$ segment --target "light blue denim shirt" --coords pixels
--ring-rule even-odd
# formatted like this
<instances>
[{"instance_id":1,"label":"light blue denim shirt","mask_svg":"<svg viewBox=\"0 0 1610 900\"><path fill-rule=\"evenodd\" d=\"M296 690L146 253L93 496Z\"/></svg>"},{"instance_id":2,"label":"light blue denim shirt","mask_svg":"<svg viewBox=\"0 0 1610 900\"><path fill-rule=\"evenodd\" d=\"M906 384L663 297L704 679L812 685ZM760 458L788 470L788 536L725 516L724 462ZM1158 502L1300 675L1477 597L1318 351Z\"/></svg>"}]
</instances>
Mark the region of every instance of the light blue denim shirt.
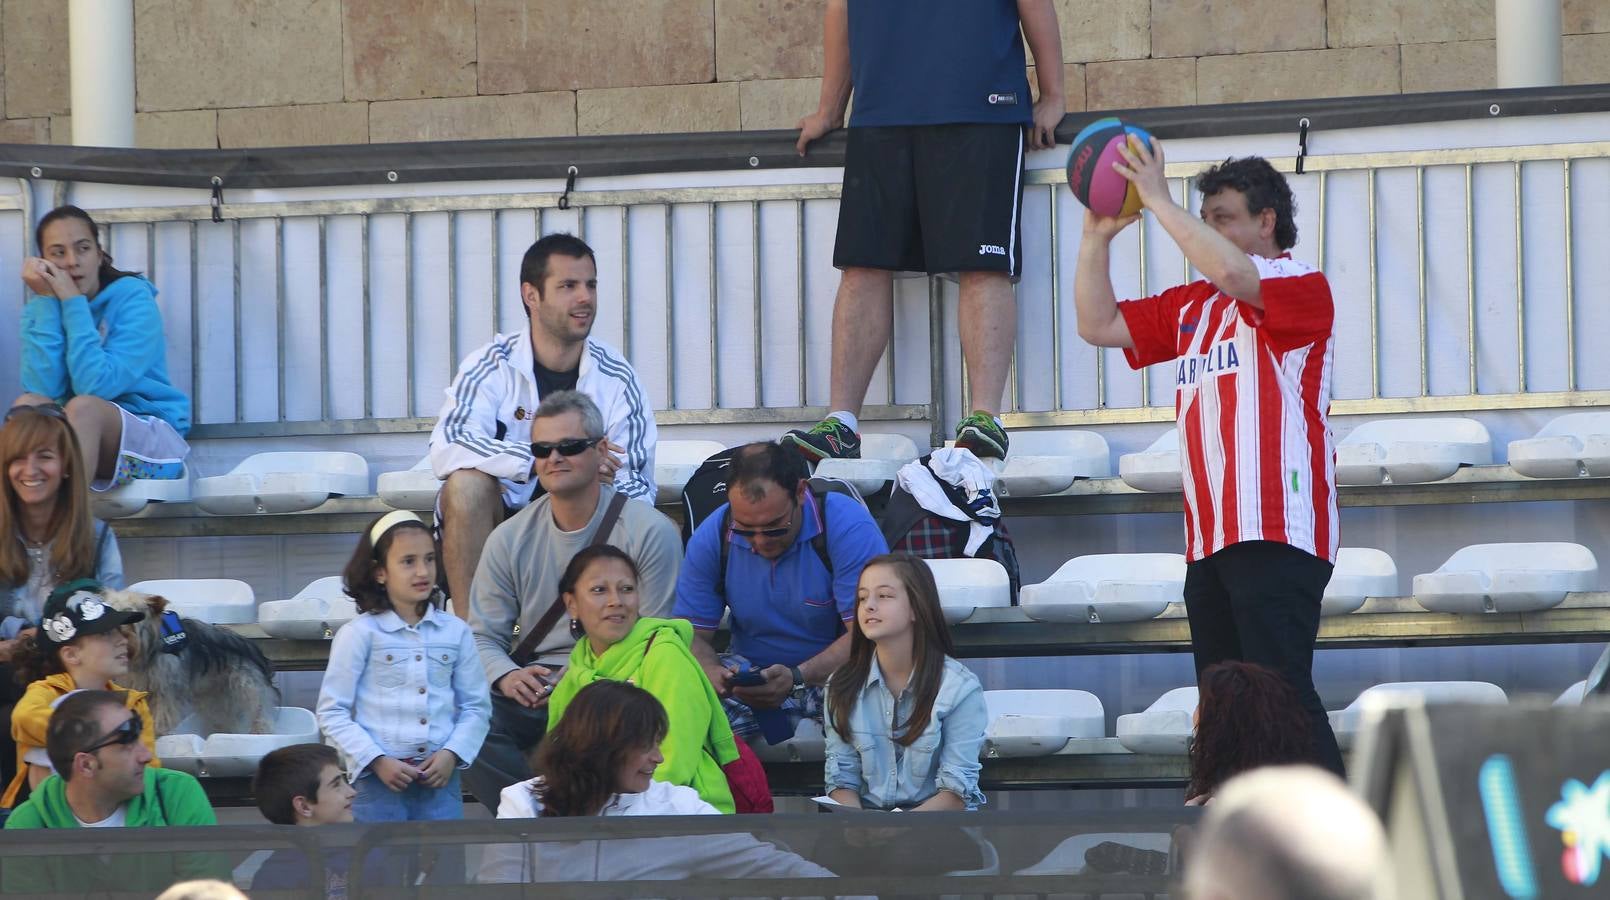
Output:
<instances>
[{"instance_id":1,"label":"light blue denim shirt","mask_svg":"<svg viewBox=\"0 0 1610 900\"><path fill-rule=\"evenodd\" d=\"M909 747L895 744L892 726L897 714L900 722L908 721L916 701L909 684L897 699L890 695L875 657L850 719L851 731L848 741L832 727L833 713L830 700L824 713L826 738L825 790L843 788L855 791L865 807L910 809L944 789L961 797L969 810L986 802L978 786L980 756L988 715L980 682L961 662L947 657L928 727Z\"/></svg>"},{"instance_id":2,"label":"light blue denim shirt","mask_svg":"<svg viewBox=\"0 0 1610 900\"><path fill-rule=\"evenodd\" d=\"M454 752L464 769L473 762L490 728L490 691L468 627L461 619L433 608L415 625L409 626L393 611L361 614L335 633L316 710L320 726L350 760L349 777L355 780L380 756L421 761L443 747Z\"/></svg>"}]
</instances>

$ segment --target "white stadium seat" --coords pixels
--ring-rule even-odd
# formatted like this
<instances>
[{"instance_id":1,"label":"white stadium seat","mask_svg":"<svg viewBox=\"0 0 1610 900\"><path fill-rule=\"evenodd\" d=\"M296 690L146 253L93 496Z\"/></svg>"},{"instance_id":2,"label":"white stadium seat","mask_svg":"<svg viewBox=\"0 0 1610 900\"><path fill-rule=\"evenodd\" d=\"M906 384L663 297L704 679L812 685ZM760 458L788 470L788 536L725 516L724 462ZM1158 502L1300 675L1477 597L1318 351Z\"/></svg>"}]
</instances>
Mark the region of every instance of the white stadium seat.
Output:
<instances>
[{"instance_id":1,"label":"white stadium seat","mask_svg":"<svg viewBox=\"0 0 1610 900\"><path fill-rule=\"evenodd\" d=\"M1564 690L1554 702L1554 706L1576 706L1582 703L1586 695L1587 680L1585 679L1573 684Z\"/></svg>"},{"instance_id":2,"label":"white stadium seat","mask_svg":"<svg viewBox=\"0 0 1610 900\"><path fill-rule=\"evenodd\" d=\"M189 502L192 496L192 484L187 465L185 477L174 479L136 479L124 485L105 492L92 493L93 515L102 519L127 517L137 514L149 503L176 502Z\"/></svg>"},{"instance_id":3,"label":"white stadium seat","mask_svg":"<svg viewBox=\"0 0 1610 900\"><path fill-rule=\"evenodd\" d=\"M294 707L277 707L274 712L273 732L266 734L199 734L200 718L194 714L181 721L173 734L157 737L156 753L165 768L177 769L199 777L230 778L249 777L254 775L263 756L282 747L320 741L320 732L314 713L306 709Z\"/></svg>"},{"instance_id":4,"label":"white stadium seat","mask_svg":"<svg viewBox=\"0 0 1610 900\"><path fill-rule=\"evenodd\" d=\"M254 454L235 467L229 474L198 479L193 493L195 505L212 514L241 516L259 514L298 512L316 508L332 497L370 495L368 467L363 457L351 452L319 451L275 451Z\"/></svg>"},{"instance_id":5,"label":"white stadium seat","mask_svg":"<svg viewBox=\"0 0 1610 900\"><path fill-rule=\"evenodd\" d=\"M343 593L341 576L329 576L313 581L291 599L263 602L258 609L258 622L263 631L273 637L300 640L330 640L336 631L358 615L355 600Z\"/></svg>"},{"instance_id":6,"label":"white stadium seat","mask_svg":"<svg viewBox=\"0 0 1610 900\"><path fill-rule=\"evenodd\" d=\"M1461 466L1487 465L1492 463L1491 441L1486 427L1474 419L1449 417L1383 419L1365 422L1354 429L1337 444L1336 476L1339 484L1362 485L1417 483L1436 481L1453 475Z\"/></svg>"},{"instance_id":7,"label":"white stadium seat","mask_svg":"<svg viewBox=\"0 0 1610 900\"><path fill-rule=\"evenodd\" d=\"M1610 476L1610 412L1585 412L1567 414L1553 419L1532 438L1513 441L1508 444L1508 463L1515 471L1526 476L1540 478L1562 478L1584 476L1601 477Z\"/></svg>"},{"instance_id":8,"label":"white stadium seat","mask_svg":"<svg viewBox=\"0 0 1610 900\"><path fill-rule=\"evenodd\" d=\"M377 479L377 493L383 503L393 508L414 511L433 511L442 482L434 475L428 455L410 469L381 473Z\"/></svg>"},{"instance_id":9,"label":"white stadium seat","mask_svg":"<svg viewBox=\"0 0 1610 900\"><path fill-rule=\"evenodd\" d=\"M1109 477L1112 473L1109 447L1105 438L1097 432L1071 429L1016 431L1011 434L1008 458L999 471L998 481L1002 495L1022 497L1055 494L1068 490L1078 478Z\"/></svg>"},{"instance_id":10,"label":"white stadium seat","mask_svg":"<svg viewBox=\"0 0 1610 900\"><path fill-rule=\"evenodd\" d=\"M1119 475L1124 482L1137 490L1153 492L1180 492L1183 488L1182 473L1177 428L1169 427L1145 451L1121 455L1119 461Z\"/></svg>"},{"instance_id":11,"label":"white stadium seat","mask_svg":"<svg viewBox=\"0 0 1610 900\"><path fill-rule=\"evenodd\" d=\"M1597 563L1592 551L1582 545L1563 542L1475 544L1458 550L1434 572L1415 576L1413 587L1416 601L1430 611L1456 613L1509 613L1537 611L1558 606L1569 592L1593 591L1597 585Z\"/></svg>"},{"instance_id":12,"label":"white stadium seat","mask_svg":"<svg viewBox=\"0 0 1610 900\"><path fill-rule=\"evenodd\" d=\"M1343 710L1328 713L1330 722L1342 751L1350 750L1363 721L1367 707L1379 703L1391 705L1406 702L1420 702L1427 705L1448 704L1469 704L1502 705L1509 701L1502 688L1490 683L1473 681L1446 681L1442 682L1402 682L1381 684L1368 688Z\"/></svg>"},{"instance_id":13,"label":"white stadium seat","mask_svg":"<svg viewBox=\"0 0 1610 900\"><path fill-rule=\"evenodd\" d=\"M876 492L893 479L902 466L919 458L922 454L914 441L904 435L868 432L862 435L861 457L857 459L824 459L816 465L815 475L841 479L852 484L864 495Z\"/></svg>"},{"instance_id":14,"label":"white stadium seat","mask_svg":"<svg viewBox=\"0 0 1610 900\"><path fill-rule=\"evenodd\" d=\"M660 504L677 503L688 481L707 458L727 448L723 444L708 440L658 440L655 447L654 479L657 487L656 502Z\"/></svg>"},{"instance_id":15,"label":"white stadium seat","mask_svg":"<svg viewBox=\"0 0 1610 900\"><path fill-rule=\"evenodd\" d=\"M213 624L245 624L257 622L258 618L254 592L246 582L232 579L167 579L143 581L132 585L127 590L164 597L168 602L168 608L182 616Z\"/></svg>"},{"instance_id":16,"label":"white stadium seat","mask_svg":"<svg viewBox=\"0 0 1610 900\"><path fill-rule=\"evenodd\" d=\"M1187 755L1192 729L1192 717L1198 702L1198 690L1194 685L1168 691L1143 712L1118 716L1116 723L1116 734L1121 744L1132 752L1140 754Z\"/></svg>"},{"instance_id":17,"label":"white stadium seat","mask_svg":"<svg viewBox=\"0 0 1610 900\"><path fill-rule=\"evenodd\" d=\"M983 754L987 757L1010 757L1043 756L1059 752L1074 738L1105 738L1105 719L1102 704L1094 694L1078 690L993 690L983 692L989 719Z\"/></svg>"},{"instance_id":18,"label":"white stadium seat","mask_svg":"<svg viewBox=\"0 0 1610 900\"><path fill-rule=\"evenodd\" d=\"M1002 564L992 559L964 559L925 559L938 587L941 604L947 623L953 625L966 620L979 608L1003 608L1011 605L1010 576Z\"/></svg>"},{"instance_id":19,"label":"white stadium seat","mask_svg":"<svg viewBox=\"0 0 1610 900\"><path fill-rule=\"evenodd\" d=\"M1323 594L1321 614L1325 616L1350 614L1360 608L1369 597L1396 597L1398 590L1398 571L1391 556L1380 550L1368 548L1340 548L1333 574Z\"/></svg>"},{"instance_id":20,"label":"white stadium seat","mask_svg":"<svg viewBox=\"0 0 1610 900\"><path fill-rule=\"evenodd\" d=\"M1153 618L1163 613L1170 603L1182 601L1186 566L1183 554L1146 553L1142 554L1097 554L1077 557L1066 562L1045 582L1023 586L1020 593L1020 604L1025 615L1038 621L1095 623L1136 621Z\"/></svg>"},{"instance_id":21,"label":"white stadium seat","mask_svg":"<svg viewBox=\"0 0 1610 900\"><path fill-rule=\"evenodd\" d=\"M764 762L819 762L825 760L825 737L822 724L809 717L800 719L794 736L777 744L768 744L762 736L750 743L758 758Z\"/></svg>"}]
</instances>

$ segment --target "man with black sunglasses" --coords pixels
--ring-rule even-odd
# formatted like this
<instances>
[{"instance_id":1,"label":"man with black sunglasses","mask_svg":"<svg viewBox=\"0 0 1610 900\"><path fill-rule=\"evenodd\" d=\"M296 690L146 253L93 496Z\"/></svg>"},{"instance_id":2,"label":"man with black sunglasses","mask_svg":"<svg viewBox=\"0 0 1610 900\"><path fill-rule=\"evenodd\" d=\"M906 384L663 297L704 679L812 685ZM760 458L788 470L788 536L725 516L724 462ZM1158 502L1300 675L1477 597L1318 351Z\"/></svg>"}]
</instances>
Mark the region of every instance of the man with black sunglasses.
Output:
<instances>
[{"instance_id":1,"label":"man with black sunglasses","mask_svg":"<svg viewBox=\"0 0 1610 900\"><path fill-rule=\"evenodd\" d=\"M531 453L545 494L499 526L487 538L470 590L468 620L492 691L493 715L490 731L473 766L463 776L464 785L494 813L504 787L531 777L524 756L545 732L547 699L578 637L559 604L558 581L574 555L592 543L610 543L633 557L639 570L638 594L642 616L664 616L670 613L682 551L677 525L646 502L629 501L616 485L600 483L597 474L605 432L602 414L589 396L576 390L549 394L536 409L531 422Z\"/></svg>"},{"instance_id":2,"label":"man with black sunglasses","mask_svg":"<svg viewBox=\"0 0 1610 900\"><path fill-rule=\"evenodd\" d=\"M704 518L689 541L676 588L675 613L695 626L694 652L724 703L734 732L745 740L763 733L772 744L792 736L802 717L821 719L823 685L849 655L848 623L854 619L858 579L868 559L888 551L884 536L865 506L843 493L814 493L802 458L777 442L756 442L733 453L727 488L728 503ZM718 657L711 642L726 612L731 611L731 654Z\"/></svg>"},{"instance_id":3,"label":"man with black sunglasses","mask_svg":"<svg viewBox=\"0 0 1610 900\"><path fill-rule=\"evenodd\" d=\"M199 782L187 773L149 766L153 756L140 739L144 722L116 691L83 690L64 697L52 714L46 737L46 751L55 770L5 821L5 829L199 826L216 824L215 815ZM112 857L110 865L66 855L8 862L0 879L0 891L75 893L112 890L159 890L177 879L227 876L227 860L200 853L155 853Z\"/></svg>"}]
</instances>

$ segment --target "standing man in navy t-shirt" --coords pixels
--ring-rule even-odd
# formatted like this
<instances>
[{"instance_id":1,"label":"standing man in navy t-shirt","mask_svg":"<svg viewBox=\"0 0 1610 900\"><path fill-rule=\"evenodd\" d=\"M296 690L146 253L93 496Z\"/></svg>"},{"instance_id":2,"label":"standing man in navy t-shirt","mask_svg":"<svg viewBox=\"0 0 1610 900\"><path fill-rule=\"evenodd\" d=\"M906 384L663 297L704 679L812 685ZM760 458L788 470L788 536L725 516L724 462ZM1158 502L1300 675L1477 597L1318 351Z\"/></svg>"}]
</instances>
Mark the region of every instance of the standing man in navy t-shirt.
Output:
<instances>
[{"instance_id":1,"label":"standing man in navy t-shirt","mask_svg":"<svg viewBox=\"0 0 1610 900\"><path fill-rule=\"evenodd\" d=\"M1020 213L1024 148L1049 148L1065 109L1060 35L1053 0L829 0L824 23L824 76L818 110L801 121L798 151L842 124L853 84L856 103L849 130L834 265L843 271L833 317L830 416L808 430L789 431L783 438L809 459L860 456L858 417L870 380L891 336L893 272L959 273L960 331L975 409L956 426L957 443L978 455L1005 459L1009 441L998 416L1015 340L1016 310L1013 284L1021 273ZM1041 98L1031 106L1023 37L1035 59Z\"/></svg>"}]
</instances>

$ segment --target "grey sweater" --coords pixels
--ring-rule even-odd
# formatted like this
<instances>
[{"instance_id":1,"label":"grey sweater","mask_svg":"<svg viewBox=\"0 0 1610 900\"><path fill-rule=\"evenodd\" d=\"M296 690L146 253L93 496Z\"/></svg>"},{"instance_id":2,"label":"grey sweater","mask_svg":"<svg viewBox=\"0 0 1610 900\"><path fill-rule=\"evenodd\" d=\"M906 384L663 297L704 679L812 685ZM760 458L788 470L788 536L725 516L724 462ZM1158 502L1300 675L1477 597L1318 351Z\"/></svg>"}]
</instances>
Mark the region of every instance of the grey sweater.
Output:
<instances>
[{"instance_id":1,"label":"grey sweater","mask_svg":"<svg viewBox=\"0 0 1610 900\"><path fill-rule=\"evenodd\" d=\"M602 485L599 502L587 526L573 533L559 530L550 511L551 497L543 496L497 527L487 539L470 591L468 623L490 684L518 666L509 654L558 597L558 583L572 557L591 543L593 533L600 523L616 488ZM679 528L667 517L643 501L627 501L607 541L631 555L640 570L639 593L641 616L668 616L671 611L682 552ZM537 646L535 661L545 665L564 664L575 642L569 631L569 617L563 615ZM520 637L513 631L518 622Z\"/></svg>"}]
</instances>

